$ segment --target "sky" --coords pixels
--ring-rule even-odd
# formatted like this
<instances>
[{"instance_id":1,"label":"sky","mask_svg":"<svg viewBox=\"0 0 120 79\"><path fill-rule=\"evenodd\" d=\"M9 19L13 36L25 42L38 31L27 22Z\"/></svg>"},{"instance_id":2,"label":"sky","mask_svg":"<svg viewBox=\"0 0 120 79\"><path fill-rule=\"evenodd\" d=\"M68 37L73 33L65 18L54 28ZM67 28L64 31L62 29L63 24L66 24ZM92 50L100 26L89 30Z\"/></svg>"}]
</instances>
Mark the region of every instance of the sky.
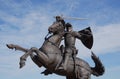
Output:
<instances>
[{"instance_id":1,"label":"sky","mask_svg":"<svg viewBox=\"0 0 120 79\"><path fill-rule=\"evenodd\" d=\"M39 74L45 69L44 67L40 68L37 67L32 61L28 56L28 58L26 62L26 66L21 69L19 69L19 58L24 54L23 52L11 50L6 47L6 44L16 44L24 47L27 48L35 47L40 48L44 41L44 37L48 32L48 28L55 20L54 16L58 15L62 15L66 17L87 18L87 20L81 20L65 19L65 21L70 23L72 24L75 31L78 31L90 26L93 34L94 39L94 43L92 49L92 50L101 60L105 67L105 71L104 75L99 77L91 76L92 78L90 79L119 79L120 77L120 56L120 9L119 0L0 0L0 79L62 79L60 78L65 79L65 77L54 74L46 76L42 75L44 74ZM77 57L81 58L89 63L89 64L92 68L94 65L93 60L92 62L91 55L90 50L89 50L85 47L83 45L80 40L77 40L76 47L79 51Z\"/></svg>"}]
</instances>

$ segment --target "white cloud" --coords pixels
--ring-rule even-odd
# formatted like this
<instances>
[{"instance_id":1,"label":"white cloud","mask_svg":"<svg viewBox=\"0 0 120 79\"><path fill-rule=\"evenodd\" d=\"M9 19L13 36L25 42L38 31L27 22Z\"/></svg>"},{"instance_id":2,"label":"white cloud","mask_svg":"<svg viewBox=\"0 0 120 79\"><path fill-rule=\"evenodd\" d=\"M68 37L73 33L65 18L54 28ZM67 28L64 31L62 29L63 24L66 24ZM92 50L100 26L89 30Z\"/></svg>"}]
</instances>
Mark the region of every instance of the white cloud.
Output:
<instances>
[{"instance_id":1,"label":"white cloud","mask_svg":"<svg viewBox=\"0 0 120 79\"><path fill-rule=\"evenodd\" d=\"M95 39L94 42L95 40L93 50L100 53L107 53L120 51L119 46L120 48L120 41L119 43L120 37L119 33L120 35L120 24L110 24L105 26L99 27L95 27L97 28L93 30L94 38Z\"/></svg>"},{"instance_id":2,"label":"white cloud","mask_svg":"<svg viewBox=\"0 0 120 79\"><path fill-rule=\"evenodd\" d=\"M92 49L93 51L94 52L98 54L99 54L114 53L120 51L119 46L120 48L120 24L111 24L102 26L91 27L91 29L93 33L94 41ZM78 56L81 57L83 57L90 56L91 52L90 54L90 50L89 50L84 46L83 45L78 39L76 42L76 46L79 51L79 52Z\"/></svg>"},{"instance_id":3,"label":"white cloud","mask_svg":"<svg viewBox=\"0 0 120 79\"><path fill-rule=\"evenodd\" d=\"M115 66L113 67L108 69L109 72L119 72L120 70L120 66Z\"/></svg>"}]
</instances>

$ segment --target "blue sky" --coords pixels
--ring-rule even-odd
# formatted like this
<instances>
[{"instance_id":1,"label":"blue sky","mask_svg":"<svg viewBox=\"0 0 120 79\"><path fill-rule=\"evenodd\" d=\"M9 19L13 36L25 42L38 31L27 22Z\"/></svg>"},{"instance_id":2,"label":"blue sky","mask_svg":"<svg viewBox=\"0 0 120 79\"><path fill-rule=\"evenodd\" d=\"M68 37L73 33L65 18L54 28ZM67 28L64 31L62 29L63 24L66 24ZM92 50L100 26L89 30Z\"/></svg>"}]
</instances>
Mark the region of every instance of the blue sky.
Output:
<instances>
[{"instance_id":1,"label":"blue sky","mask_svg":"<svg viewBox=\"0 0 120 79\"><path fill-rule=\"evenodd\" d=\"M89 26L90 26L93 32L94 40L94 44L92 50L99 56L103 63L105 67L106 71L104 75L100 77L98 77L92 76L92 79L119 79L120 77L119 73L120 69L120 16L120 4L119 6L120 1L118 0L0 0L0 53L0 79L29 79L27 78L34 79L54 79L52 78L61 79L65 79L65 77L58 76L54 74L47 76L40 74L44 69L45 68L38 68L28 57L25 68L19 69L19 57L23 55L24 53L17 51L10 50L4 45L11 43L20 45L27 48L34 47L34 46L39 48L42 44L44 40L44 38L47 33L47 29L55 20L53 17L57 15L61 15L61 14L67 17L69 17L88 18L88 20L70 20L66 19L65 21L70 23L74 26L74 30L78 31ZM79 57L85 60L92 66L94 66L94 64L91 58L90 57L90 51L83 46L79 40L77 40L76 46L79 50L79 52L78 57Z\"/></svg>"}]
</instances>

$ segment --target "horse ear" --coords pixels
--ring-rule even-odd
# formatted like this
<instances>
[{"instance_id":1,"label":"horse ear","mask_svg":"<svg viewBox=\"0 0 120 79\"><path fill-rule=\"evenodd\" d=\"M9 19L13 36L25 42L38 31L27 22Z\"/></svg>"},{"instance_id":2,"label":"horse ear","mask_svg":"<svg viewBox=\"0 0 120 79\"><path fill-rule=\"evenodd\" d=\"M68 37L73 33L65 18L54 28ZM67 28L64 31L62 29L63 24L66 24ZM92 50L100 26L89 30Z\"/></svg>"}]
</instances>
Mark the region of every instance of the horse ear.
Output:
<instances>
[{"instance_id":1,"label":"horse ear","mask_svg":"<svg viewBox=\"0 0 120 79\"><path fill-rule=\"evenodd\" d=\"M93 35L91 30L90 27L84 29L78 32L81 34L82 34L81 41L85 47L88 47L86 48L91 49L93 45Z\"/></svg>"}]
</instances>

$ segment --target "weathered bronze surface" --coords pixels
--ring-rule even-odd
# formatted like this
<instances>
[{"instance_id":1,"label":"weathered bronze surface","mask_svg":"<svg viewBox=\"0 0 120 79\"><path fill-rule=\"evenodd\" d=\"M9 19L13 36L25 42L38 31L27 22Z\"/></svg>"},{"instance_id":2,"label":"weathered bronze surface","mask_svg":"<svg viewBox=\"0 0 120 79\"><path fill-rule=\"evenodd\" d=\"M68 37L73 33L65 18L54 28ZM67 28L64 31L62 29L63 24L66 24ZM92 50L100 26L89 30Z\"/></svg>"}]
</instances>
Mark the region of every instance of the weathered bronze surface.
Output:
<instances>
[{"instance_id":1,"label":"weathered bronze surface","mask_svg":"<svg viewBox=\"0 0 120 79\"><path fill-rule=\"evenodd\" d=\"M56 22L53 23L48 29L49 33L52 33L52 35L48 37L46 36L43 44L39 49L35 47L33 47L29 49L24 48L18 45L11 44L7 44L7 46L9 49L13 49L25 52L25 54L24 55L20 57L20 68L22 68L25 64L25 62L28 56L30 56L34 63L40 67L44 66L46 69L46 70L42 72L45 76L46 75L54 73L59 75L66 76L66 79L90 79L91 75L92 74L96 76L98 76L103 75L104 71L104 67L98 57L92 52L90 53L92 54L91 57L93 60L95 64L95 67L90 67L88 63L85 61L77 57L76 56L78 52L78 51L75 46L75 39L77 38L82 41L82 42L87 48L91 49L93 44L93 36L90 27L89 27L77 32L72 30L72 26L70 23L66 23L65 25L65 21L59 16L56 16ZM64 40L65 46L63 45L60 46L62 40ZM34 54L35 53L37 54Z\"/></svg>"}]
</instances>

